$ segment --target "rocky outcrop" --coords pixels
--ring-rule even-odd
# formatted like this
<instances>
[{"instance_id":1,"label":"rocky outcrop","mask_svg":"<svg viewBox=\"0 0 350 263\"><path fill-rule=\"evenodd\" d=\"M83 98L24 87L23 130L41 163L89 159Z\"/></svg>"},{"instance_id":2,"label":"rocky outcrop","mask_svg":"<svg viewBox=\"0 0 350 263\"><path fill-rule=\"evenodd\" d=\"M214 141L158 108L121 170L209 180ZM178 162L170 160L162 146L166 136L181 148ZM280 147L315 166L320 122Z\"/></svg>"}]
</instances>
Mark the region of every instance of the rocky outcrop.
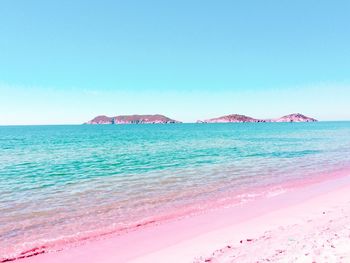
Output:
<instances>
[{"instance_id":1,"label":"rocky outcrop","mask_svg":"<svg viewBox=\"0 0 350 263\"><path fill-rule=\"evenodd\" d=\"M91 120L85 123L88 124L144 124L167 123L181 123L181 122L171 119L163 115L157 114L155 115L121 115L113 117L110 117L102 115L98 116ZM216 118L209 119L205 120L198 120L197 123L244 123L248 122L252 123L263 122L315 122L318 120L311 118L299 113L294 113L275 119L258 119L243 115L235 114L228 115Z\"/></svg>"},{"instance_id":2,"label":"rocky outcrop","mask_svg":"<svg viewBox=\"0 0 350 263\"><path fill-rule=\"evenodd\" d=\"M277 119L271 121L278 122L316 122L317 120L313 118L311 118L299 113L295 113L293 114L287 115Z\"/></svg>"},{"instance_id":3,"label":"rocky outcrop","mask_svg":"<svg viewBox=\"0 0 350 263\"><path fill-rule=\"evenodd\" d=\"M108 117L103 115L95 117L95 118L87 122L86 124L151 124L162 123L160 124L169 123L179 123L179 121L174 120L167 117L163 115L155 114L157 115L121 115L113 117Z\"/></svg>"},{"instance_id":4,"label":"rocky outcrop","mask_svg":"<svg viewBox=\"0 0 350 263\"><path fill-rule=\"evenodd\" d=\"M313 118L311 118L299 113L292 113L294 114L287 115L280 118L274 119L256 119L248 116L235 114L228 115L216 118L214 118L202 121L197 121L197 123L224 123L251 122L255 122L253 123L260 122L316 122L317 120Z\"/></svg>"},{"instance_id":5,"label":"rocky outcrop","mask_svg":"<svg viewBox=\"0 0 350 263\"><path fill-rule=\"evenodd\" d=\"M101 116L98 116L91 120L85 123L88 124L113 124L113 117L108 117L103 115L99 115Z\"/></svg>"},{"instance_id":6,"label":"rocky outcrop","mask_svg":"<svg viewBox=\"0 0 350 263\"><path fill-rule=\"evenodd\" d=\"M245 116L246 115L230 114L232 115L228 115L216 118L209 119L202 121L205 123L222 123L239 122L263 122L263 120L255 119L251 117Z\"/></svg>"}]
</instances>

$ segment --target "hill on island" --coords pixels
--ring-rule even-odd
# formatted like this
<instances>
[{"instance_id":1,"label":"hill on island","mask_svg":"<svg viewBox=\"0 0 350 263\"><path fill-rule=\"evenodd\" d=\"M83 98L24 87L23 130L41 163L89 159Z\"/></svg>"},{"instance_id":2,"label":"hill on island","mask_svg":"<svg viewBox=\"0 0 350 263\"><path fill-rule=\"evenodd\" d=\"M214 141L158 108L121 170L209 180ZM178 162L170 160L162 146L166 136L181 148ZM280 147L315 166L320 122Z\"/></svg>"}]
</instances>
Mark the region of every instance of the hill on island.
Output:
<instances>
[{"instance_id":1,"label":"hill on island","mask_svg":"<svg viewBox=\"0 0 350 263\"><path fill-rule=\"evenodd\" d=\"M243 115L235 114L228 115L210 119L205 120L201 121L196 121L199 123L220 123L241 122L316 122L317 120L313 118L311 118L299 113L294 113L275 119L258 119Z\"/></svg>"},{"instance_id":2,"label":"hill on island","mask_svg":"<svg viewBox=\"0 0 350 263\"><path fill-rule=\"evenodd\" d=\"M295 113L293 114L287 115L272 121L277 122L317 122L317 120L313 118L305 116L305 115L299 113Z\"/></svg>"},{"instance_id":3,"label":"hill on island","mask_svg":"<svg viewBox=\"0 0 350 263\"><path fill-rule=\"evenodd\" d=\"M154 124L181 123L181 122L159 114L153 115L121 115L113 117L110 117L103 115L98 116L87 122L84 124ZM274 119L261 119L253 118L248 116L236 114L232 114L214 118L208 119L202 121L200 120L196 123L244 123L251 122L249 123L268 122L316 122L317 120L299 113L294 113Z\"/></svg>"},{"instance_id":4,"label":"hill on island","mask_svg":"<svg viewBox=\"0 0 350 263\"><path fill-rule=\"evenodd\" d=\"M113 117L110 117L103 115L98 116L87 122L84 124L142 124L171 123L180 123L180 122L169 118L163 115L157 114L153 115L121 115Z\"/></svg>"}]
</instances>

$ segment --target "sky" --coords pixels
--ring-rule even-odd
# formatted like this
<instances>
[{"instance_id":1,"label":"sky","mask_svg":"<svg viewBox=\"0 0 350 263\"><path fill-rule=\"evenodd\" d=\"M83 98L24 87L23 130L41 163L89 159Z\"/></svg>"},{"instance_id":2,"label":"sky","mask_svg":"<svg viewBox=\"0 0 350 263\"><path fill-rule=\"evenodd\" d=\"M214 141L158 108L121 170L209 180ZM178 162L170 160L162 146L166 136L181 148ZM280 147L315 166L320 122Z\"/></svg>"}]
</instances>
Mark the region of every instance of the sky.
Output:
<instances>
[{"instance_id":1,"label":"sky","mask_svg":"<svg viewBox=\"0 0 350 263\"><path fill-rule=\"evenodd\" d=\"M0 5L0 125L23 124L80 124L98 115L151 114L159 113L181 121L188 122L235 113L260 118L272 118L296 112L300 112L322 120L350 120L350 1L296 0L194 1L190 0L162 1L115 1L62 0L58 1L34 0L1 0Z\"/></svg>"}]
</instances>

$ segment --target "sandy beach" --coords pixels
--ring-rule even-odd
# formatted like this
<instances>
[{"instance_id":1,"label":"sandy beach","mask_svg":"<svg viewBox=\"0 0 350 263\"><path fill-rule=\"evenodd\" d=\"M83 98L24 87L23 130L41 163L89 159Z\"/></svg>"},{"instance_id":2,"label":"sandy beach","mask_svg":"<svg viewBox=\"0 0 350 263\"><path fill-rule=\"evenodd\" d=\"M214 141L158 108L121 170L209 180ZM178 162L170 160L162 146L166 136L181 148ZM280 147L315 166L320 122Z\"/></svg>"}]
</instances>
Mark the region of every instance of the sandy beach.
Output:
<instances>
[{"instance_id":1,"label":"sandy beach","mask_svg":"<svg viewBox=\"0 0 350 263\"><path fill-rule=\"evenodd\" d=\"M350 262L350 210L349 185L343 188L335 190L327 194L322 195L309 200L304 203L277 211L271 213L267 215L253 220L249 223L241 225L242 229L247 228L251 228L255 233L250 232L246 234L247 239L241 234L242 240L232 239L226 246L207 254L196 258L195 262Z\"/></svg>"},{"instance_id":2,"label":"sandy beach","mask_svg":"<svg viewBox=\"0 0 350 263\"><path fill-rule=\"evenodd\" d=\"M246 203L239 206L222 208L188 218L143 227L129 233L87 243L83 245L57 252L43 254L19 260L18 262L117 262L245 262L349 262L350 258L350 196L350 177L343 176L334 179L330 178L320 182L304 186L300 186L290 191L268 198Z\"/></svg>"}]
</instances>

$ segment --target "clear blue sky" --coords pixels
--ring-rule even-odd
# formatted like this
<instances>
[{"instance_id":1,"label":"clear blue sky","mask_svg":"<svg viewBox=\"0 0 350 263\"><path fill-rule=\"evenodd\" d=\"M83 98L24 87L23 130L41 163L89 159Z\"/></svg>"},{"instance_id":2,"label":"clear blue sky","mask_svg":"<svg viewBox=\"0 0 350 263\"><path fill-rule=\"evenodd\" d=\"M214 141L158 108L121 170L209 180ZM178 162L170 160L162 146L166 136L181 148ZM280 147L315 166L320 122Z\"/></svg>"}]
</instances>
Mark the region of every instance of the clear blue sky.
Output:
<instances>
[{"instance_id":1,"label":"clear blue sky","mask_svg":"<svg viewBox=\"0 0 350 263\"><path fill-rule=\"evenodd\" d=\"M289 1L278 0L274 1L190 1L109 1L67 0L53 1L1 0L0 5L0 124L32 124L81 123L99 114L114 115L139 113L144 114L161 113L183 121L191 121L233 113L245 114L260 118L275 117L294 112L301 112L323 120L335 120L350 119L350 1L299 0Z\"/></svg>"}]
</instances>

